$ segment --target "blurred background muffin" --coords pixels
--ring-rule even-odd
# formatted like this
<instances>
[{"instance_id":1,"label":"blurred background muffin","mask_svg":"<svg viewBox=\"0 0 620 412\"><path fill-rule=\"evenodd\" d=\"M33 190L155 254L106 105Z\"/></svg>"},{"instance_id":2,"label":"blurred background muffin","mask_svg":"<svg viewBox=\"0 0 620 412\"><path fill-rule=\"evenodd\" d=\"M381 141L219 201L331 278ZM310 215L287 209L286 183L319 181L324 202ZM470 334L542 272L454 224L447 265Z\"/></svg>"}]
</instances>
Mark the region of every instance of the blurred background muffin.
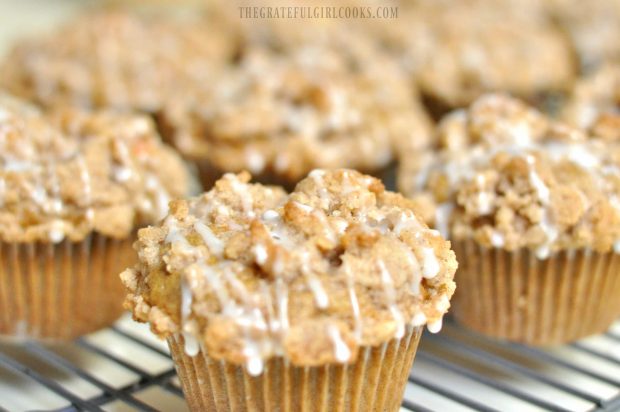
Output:
<instances>
[{"instance_id":1,"label":"blurred background muffin","mask_svg":"<svg viewBox=\"0 0 620 412\"><path fill-rule=\"evenodd\" d=\"M562 118L567 122L605 139L616 141L620 140L620 64L610 63L599 68L587 76L579 80L575 86L562 112Z\"/></svg>"},{"instance_id":2,"label":"blurred background muffin","mask_svg":"<svg viewBox=\"0 0 620 412\"><path fill-rule=\"evenodd\" d=\"M281 184L290 188L303 176L315 168L330 168L347 167L377 174L393 162L397 147L410 146L414 150L426 147L429 142L431 123L399 68L379 53L353 57L321 44L307 44L284 55L259 48L247 51L239 62L196 93L188 93L164 108L162 124L168 139L182 154L196 163L201 171L203 184L207 189L223 172L248 170L256 174L258 181Z\"/></svg>"},{"instance_id":3,"label":"blurred background muffin","mask_svg":"<svg viewBox=\"0 0 620 412\"><path fill-rule=\"evenodd\" d=\"M588 72L607 62L620 59L620 17L620 0L593 0L586 3L576 0L546 0L551 15L567 36L572 44L582 70Z\"/></svg>"},{"instance_id":4,"label":"blurred background muffin","mask_svg":"<svg viewBox=\"0 0 620 412\"><path fill-rule=\"evenodd\" d=\"M227 24L221 20L201 16L177 18L115 10L92 12L78 17L46 36L35 37L18 42L6 57L0 69L0 86L14 94L46 107L70 105L86 108L107 108L117 110L157 113L169 97L185 82L197 85L211 81L211 73L235 53L235 38L231 32L221 32Z\"/></svg>"},{"instance_id":5,"label":"blurred background muffin","mask_svg":"<svg viewBox=\"0 0 620 412\"><path fill-rule=\"evenodd\" d=\"M402 64L418 84L434 114L439 115L451 108L467 105L484 92L501 91L519 96L533 102L542 104L545 97L568 89L576 73L576 67L569 43L562 34L551 22L546 10L539 2L495 1L484 0L444 1L421 0L412 2L402 2L399 18L395 22L379 20L369 23L374 35Z\"/></svg>"},{"instance_id":6,"label":"blurred background muffin","mask_svg":"<svg viewBox=\"0 0 620 412\"><path fill-rule=\"evenodd\" d=\"M119 271L135 259L132 249L136 228L158 221L166 212L169 199L192 194L192 179L180 156L162 144L149 118L105 112L90 113L75 109L57 109L45 112L7 95L0 96L0 334L21 338L70 339L111 324L122 312L122 289L117 277Z\"/></svg>"},{"instance_id":7,"label":"blurred background muffin","mask_svg":"<svg viewBox=\"0 0 620 412\"><path fill-rule=\"evenodd\" d=\"M453 243L459 264L456 280L459 286L454 301L455 317L467 326L491 336L533 344L553 344L567 342L604 331L620 313L620 257L617 253L620 249L620 145L596 134L589 134L550 119L522 102L500 95L487 95L476 100L469 109L456 111L446 116L437 129L442 148L421 169L401 169L400 189L405 193L415 197L428 190L437 207L431 222Z\"/></svg>"}]
</instances>

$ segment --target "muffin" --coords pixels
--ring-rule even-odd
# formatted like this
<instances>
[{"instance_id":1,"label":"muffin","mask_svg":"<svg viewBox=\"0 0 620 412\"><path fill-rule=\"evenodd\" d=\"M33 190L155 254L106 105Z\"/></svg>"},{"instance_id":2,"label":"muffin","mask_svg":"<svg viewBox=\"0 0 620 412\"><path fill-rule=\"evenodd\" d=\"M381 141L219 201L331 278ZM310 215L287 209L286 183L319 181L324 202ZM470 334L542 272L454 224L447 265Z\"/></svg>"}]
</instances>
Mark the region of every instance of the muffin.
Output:
<instances>
[{"instance_id":1,"label":"muffin","mask_svg":"<svg viewBox=\"0 0 620 412\"><path fill-rule=\"evenodd\" d=\"M584 8L584 3L574 0L547 0L550 10L558 24L569 38L574 48L580 64L583 70L589 71L603 63L620 59L620 44L617 40L620 36L620 0L590 0Z\"/></svg>"},{"instance_id":2,"label":"muffin","mask_svg":"<svg viewBox=\"0 0 620 412\"><path fill-rule=\"evenodd\" d=\"M620 64L610 64L603 66L577 83L570 98L562 111L563 119L568 123L584 129L597 136L612 141L620 141Z\"/></svg>"},{"instance_id":3,"label":"muffin","mask_svg":"<svg viewBox=\"0 0 620 412\"><path fill-rule=\"evenodd\" d=\"M424 97L435 115L440 116L450 109L467 105L485 92L496 91L508 92L534 102L564 91L570 86L576 69L570 46L561 33L551 24L539 2L529 1L514 2L481 0L453 1L429 1L410 2L402 9L398 19L370 23L375 35L387 50L391 51L406 69L417 81Z\"/></svg>"},{"instance_id":4,"label":"muffin","mask_svg":"<svg viewBox=\"0 0 620 412\"><path fill-rule=\"evenodd\" d=\"M280 188L248 183L249 174L226 174L210 191L194 199L171 202L169 216L159 225L140 230L136 246L140 263L120 274L128 290L126 304L138 321L149 322L153 332L167 340L191 410L267 410L293 411L308 407L313 410L398 411L423 324L436 333L455 287L452 280L457 265L449 243L417 218L409 202L399 194L386 191L379 180L354 171L341 169L331 171L315 170L288 195Z\"/></svg>"},{"instance_id":5,"label":"muffin","mask_svg":"<svg viewBox=\"0 0 620 412\"><path fill-rule=\"evenodd\" d=\"M207 17L199 15L192 19L154 14L141 14L118 10L101 10L81 15L49 35L25 40L17 44L5 59L0 70L0 86L14 94L44 106L72 105L87 108L100 108L147 113L157 113L165 101L182 89L191 89L193 85L210 81L210 74L235 54L235 34L230 31L224 34L225 21L219 21L216 15Z\"/></svg>"},{"instance_id":6,"label":"muffin","mask_svg":"<svg viewBox=\"0 0 620 412\"><path fill-rule=\"evenodd\" d=\"M108 113L89 113L66 109L46 113L6 95L0 95L0 334L6 336L48 339L70 339L105 326L115 320L122 312L123 288L117 277L118 272L136 260L132 245L137 227L154 222L166 214L168 201L175 197L188 195L190 178L180 158L161 143L149 119L141 117L115 115Z\"/></svg>"},{"instance_id":7,"label":"muffin","mask_svg":"<svg viewBox=\"0 0 620 412\"><path fill-rule=\"evenodd\" d=\"M499 94L480 97L469 109L456 111L444 118L438 128L439 152L421 168L401 168L400 173L400 189L410 196L425 198L436 205L432 224L451 240L460 265L457 280L460 286L454 300L455 316L463 324L491 336L533 344L552 344L572 341L588 335L604 331L620 313L620 270L618 253L620 249L620 177L619 173L620 147L617 143L552 120L517 100Z\"/></svg>"},{"instance_id":8,"label":"muffin","mask_svg":"<svg viewBox=\"0 0 620 412\"><path fill-rule=\"evenodd\" d=\"M354 168L368 173L379 174L393 161L398 147L406 142L418 148L427 146L431 124L402 71L388 59L376 54L374 60L362 58L363 53L341 53L318 42L283 54L258 46L245 52L240 62L214 80L171 102L164 110L162 124L169 141L187 158L198 166L204 187L208 188L225 172L238 172L249 169L258 181L268 184L278 184L291 188L310 171L316 168L332 169L342 167Z\"/></svg>"}]
</instances>

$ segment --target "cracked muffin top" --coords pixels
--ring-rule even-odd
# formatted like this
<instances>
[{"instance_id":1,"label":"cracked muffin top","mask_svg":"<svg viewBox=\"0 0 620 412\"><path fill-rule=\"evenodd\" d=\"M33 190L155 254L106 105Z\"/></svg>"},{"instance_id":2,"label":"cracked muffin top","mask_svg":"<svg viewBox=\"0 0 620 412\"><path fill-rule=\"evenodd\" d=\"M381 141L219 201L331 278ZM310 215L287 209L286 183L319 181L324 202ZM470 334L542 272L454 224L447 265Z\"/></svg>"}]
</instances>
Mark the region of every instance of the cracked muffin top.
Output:
<instances>
[{"instance_id":1,"label":"cracked muffin top","mask_svg":"<svg viewBox=\"0 0 620 412\"><path fill-rule=\"evenodd\" d=\"M161 142L150 120L144 117L106 113L89 113L71 109L61 109L46 113L6 95L0 95L0 237L5 242L23 242L40 241L57 243L67 238L73 241L81 240L92 231L116 238L128 236L137 226L155 222L166 214L168 201L172 198L191 194L192 178L179 156Z\"/></svg>"},{"instance_id":2,"label":"cracked muffin top","mask_svg":"<svg viewBox=\"0 0 620 412\"><path fill-rule=\"evenodd\" d=\"M545 94L564 90L570 86L576 70L570 46L561 33L549 22L541 5L534 1L515 2L479 0L453 1L429 0L413 2L402 10L402 15L396 21L380 21L371 23L379 39L387 50L391 50L416 80L423 94L439 107L452 108L467 105L485 92L503 91L533 100Z\"/></svg>"},{"instance_id":3,"label":"cracked muffin top","mask_svg":"<svg viewBox=\"0 0 620 412\"><path fill-rule=\"evenodd\" d=\"M362 66L353 58L322 46L308 45L289 54L283 55L258 48L247 52L241 62L195 93L170 103L164 112L164 122L171 131L171 140L177 149L187 157L198 160L206 160L219 169L234 172L249 170L254 174L269 173L287 181L296 182L313 169L347 167L370 172L378 170L389 164L395 156L394 148L407 143L419 148L428 145L430 122L402 72L388 60L378 60Z\"/></svg>"},{"instance_id":4,"label":"cracked muffin top","mask_svg":"<svg viewBox=\"0 0 620 412\"><path fill-rule=\"evenodd\" d=\"M361 345L375 345L403 336L407 327L427 324L432 332L439 329L455 286L452 280L457 264L449 243L417 218L410 202L398 194L386 191L379 180L350 170L339 169L332 171L315 170L288 195L280 188L249 183L249 174L227 174L208 192L196 198L172 202L170 215L159 225L140 230L136 247L140 263L120 275L129 291L125 305L132 310L135 319L150 323L152 330L160 336L183 333L187 353L193 356L200 346L213 357L245 365L252 374L261 373L263 360L281 355L296 365L314 365L353 362Z\"/></svg>"},{"instance_id":5,"label":"cracked muffin top","mask_svg":"<svg viewBox=\"0 0 620 412\"><path fill-rule=\"evenodd\" d=\"M432 205L435 210L424 213L436 228L452 239L473 239L486 246L513 250L524 247L534 250L539 258L546 258L555 251L586 248L602 252L620 249L620 173L620 151L618 145L552 120L519 101L502 95L487 95L474 102L469 109L456 111L444 118L438 127L437 138L440 146L437 153L426 156L413 167L404 162L399 173L399 186L404 193Z\"/></svg>"},{"instance_id":6,"label":"cracked muffin top","mask_svg":"<svg viewBox=\"0 0 620 412\"><path fill-rule=\"evenodd\" d=\"M90 108L108 108L146 112L157 112L165 101L181 87L188 88L185 83L193 84L208 81L212 72L235 53L235 34L230 30L225 36L222 27L223 23L215 17L177 18L138 14L126 11L111 10L93 12L82 15L45 37L35 37L18 43L4 60L0 69L0 84L11 93L45 106L68 105Z\"/></svg>"}]
</instances>

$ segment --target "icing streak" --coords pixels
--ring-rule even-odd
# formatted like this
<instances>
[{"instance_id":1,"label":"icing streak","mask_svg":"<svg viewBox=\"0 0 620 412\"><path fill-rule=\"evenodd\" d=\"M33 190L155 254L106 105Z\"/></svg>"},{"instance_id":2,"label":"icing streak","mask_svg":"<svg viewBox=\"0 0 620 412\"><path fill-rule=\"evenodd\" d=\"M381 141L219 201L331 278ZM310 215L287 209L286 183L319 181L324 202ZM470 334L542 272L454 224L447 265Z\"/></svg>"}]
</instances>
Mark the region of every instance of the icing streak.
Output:
<instances>
[{"instance_id":1,"label":"icing streak","mask_svg":"<svg viewBox=\"0 0 620 412\"><path fill-rule=\"evenodd\" d=\"M344 363L350 359L351 355L351 351L342 338L340 332L337 327L333 325L329 325L328 330L328 334L334 346L335 357L339 362Z\"/></svg>"}]
</instances>

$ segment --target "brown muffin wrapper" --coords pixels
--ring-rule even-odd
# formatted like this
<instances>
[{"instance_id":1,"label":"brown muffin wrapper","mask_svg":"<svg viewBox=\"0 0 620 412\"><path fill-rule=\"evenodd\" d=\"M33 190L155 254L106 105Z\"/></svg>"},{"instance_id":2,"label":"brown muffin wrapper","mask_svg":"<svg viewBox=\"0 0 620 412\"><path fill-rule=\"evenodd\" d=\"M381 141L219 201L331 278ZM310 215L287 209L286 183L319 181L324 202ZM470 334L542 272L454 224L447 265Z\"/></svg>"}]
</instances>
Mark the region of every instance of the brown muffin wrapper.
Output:
<instances>
[{"instance_id":1,"label":"brown muffin wrapper","mask_svg":"<svg viewBox=\"0 0 620 412\"><path fill-rule=\"evenodd\" d=\"M460 266L455 278L458 287L452 300L453 312L458 321L474 330L496 338L537 345L544 345L565 343L605 331L620 314L620 256L614 252L598 253L585 250L561 251L545 259L538 259L533 252L523 249L511 252L500 249L482 247L473 240L451 241Z\"/></svg>"},{"instance_id":2,"label":"brown muffin wrapper","mask_svg":"<svg viewBox=\"0 0 620 412\"><path fill-rule=\"evenodd\" d=\"M184 341L181 335L168 337L168 342L189 408L194 411L240 412L244 411L317 412L361 411L399 411L404 390L422 331L421 327L408 327L402 339L394 339L376 347L362 347L355 362L348 364L331 364L309 367L294 366L282 358L274 358L265 362L263 373L255 377L248 374L243 366L212 358L202 350L193 358L184 352Z\"/></svg>"},{"instance_id":3,"label":"brown muffin wrapper","mask_svg":"<svg viewBox=\"0 0 620 412\"><path fill-rule=\"evenodd\" d=\"M118 274L136 260L132 246L135 236L119 240L93 233L80 242L71 242L67 240L57 244L40 242L24 243L14 243L0 242L0 335L16 338L28 338L58 340L69 340L109 325L123 313L122 303L125 293Z\"/></svg>"}]
</instances>

